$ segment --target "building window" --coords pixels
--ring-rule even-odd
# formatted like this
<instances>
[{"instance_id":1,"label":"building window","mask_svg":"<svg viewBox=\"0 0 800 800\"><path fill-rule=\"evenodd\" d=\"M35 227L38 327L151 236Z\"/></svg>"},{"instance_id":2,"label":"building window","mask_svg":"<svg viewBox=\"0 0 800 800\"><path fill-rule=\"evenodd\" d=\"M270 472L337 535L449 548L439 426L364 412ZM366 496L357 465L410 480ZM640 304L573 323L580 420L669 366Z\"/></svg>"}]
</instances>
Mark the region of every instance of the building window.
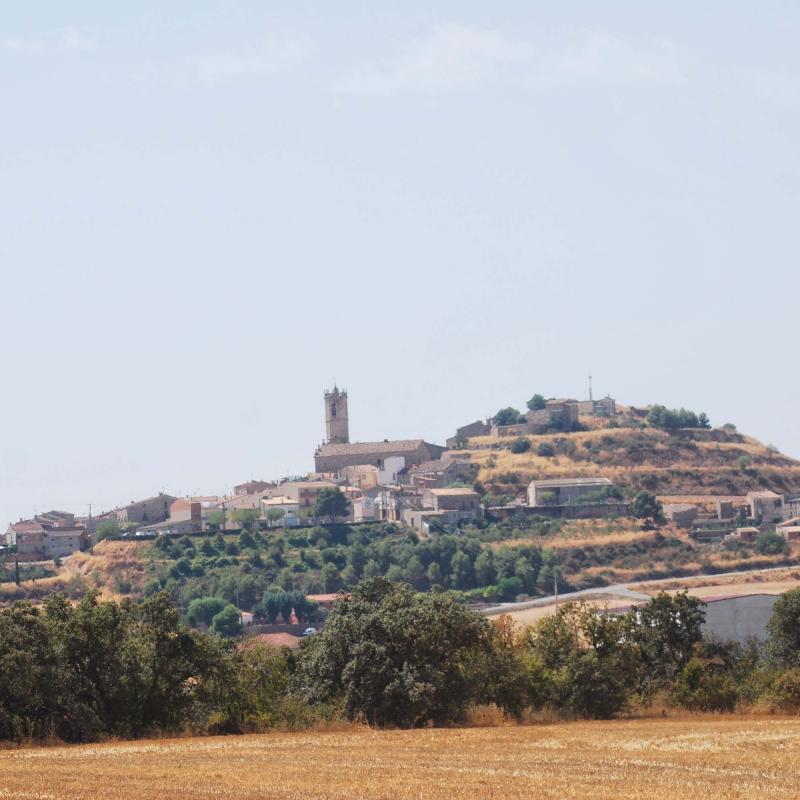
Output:
<instances>
[{"instance_id":1,"label":"building window","mask_svg":"<svg viewBox=\"0 0 800 800\"><path fill-rule=\"evenodd\" d=\"M336 405L334 402L331 407L331 416L335 418L336 416Z\"/></svg>"}]
</instances>

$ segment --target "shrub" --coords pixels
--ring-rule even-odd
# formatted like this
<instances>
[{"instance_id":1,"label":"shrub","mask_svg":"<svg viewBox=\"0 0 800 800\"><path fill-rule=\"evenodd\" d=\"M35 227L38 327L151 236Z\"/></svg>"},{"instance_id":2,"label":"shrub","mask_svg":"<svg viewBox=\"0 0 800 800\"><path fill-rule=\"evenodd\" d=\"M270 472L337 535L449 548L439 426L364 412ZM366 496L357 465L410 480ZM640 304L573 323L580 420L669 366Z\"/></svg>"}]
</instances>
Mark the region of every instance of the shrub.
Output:
<instances>
[{"instance_id":1,"label":"shrub","mask_svg":"<svg viewBox=\"0 0 800 800\"><path fill-rule=\"evenodd\" d=\"M795 712L800 711L800 669L795 668L786 671L779 674L772 684L768 693L771 700L780 711Z\"/></svg>"},{"instance_id":2,"label":"shrub","mask_svg":"<svg viewBox=\"0 0 800 800\"><path fill-rule=\"evenodd\" d=\"M537 446L537 455L541 457L545 457L549 458L555 456L555 451L553 446L548 442L543 442Z\"/></svg>"},{"instance_id":3,"label":"shrub","mask_svg":"<svg viewBox=\"0 0 800 800\"><path fill-rule=\"evenodd\" d=\"M530 450L531 444L529 440L523 436L513 441L510 446L510 451L515 454L521 454Z\"/></svg>"},{"instance_id":4,"label":"shrub","mask_svg":"<svg viewBox=\"0 0 800 800\"><path fill-rule=\"evenodd\" d=\"M766 555L775 555L788 553L789 549L788 543L784 537L775 531L766 531L759 534L755 544L755 549L759 554Z\"/></svg>"},{"instance_id":5,"label":"shrub","mask_svg":"<svg viewBox=\"0 0 800 800\"><path fill-rule=\"evenodd\" d=\"M501 578L497 585L497 594L504 600L513 600L523 591L523 583L521 579L516 576Z\"/></svg>"},{"instance_id":6,"label":"shrub","mask_svg":"<svg viewBox=\"0 0 800 800\"><path fill-rule=\"evenodd\" d=\"M714 662L694 657L690 660L678 675L671 693L671 699L675 704L692 711L734 711L738 698L737 687L733 676L723 670Z\"/></svg>"},{"instance_id":7,"label":"shrub","mask_svg":"<svg viewBox=\"0 0 800 800\"><path fill-rule=\"evenodd\" d=\"M525 419L518 410L512 407L506 407L497 412L493 419L494 425L503 426L517 424L525 421Z\"/></svg>"}]
</instances>

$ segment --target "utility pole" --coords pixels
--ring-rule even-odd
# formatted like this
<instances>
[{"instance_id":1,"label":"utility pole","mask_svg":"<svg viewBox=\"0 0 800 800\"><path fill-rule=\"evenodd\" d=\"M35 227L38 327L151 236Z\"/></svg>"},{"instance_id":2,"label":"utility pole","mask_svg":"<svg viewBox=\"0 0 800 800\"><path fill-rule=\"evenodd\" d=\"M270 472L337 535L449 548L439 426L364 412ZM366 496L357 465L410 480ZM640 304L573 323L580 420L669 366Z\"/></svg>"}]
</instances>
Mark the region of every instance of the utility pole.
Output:
<instances>
[{"instance_id":1,"label":"utility pole","mask_svg":"<svg viewBox=\"0 0 800 800\"><path fill-rule=\"evenodd\" d=\"M557 571L554 571L553 580L554 578L554 589L555 607L556 612L558 608L558 575Z\"/></svg>"},{"instance_id":2,"label":"utility pole","mask_svg":"<svg viewBox=\"0 0 800 800\"><path fill-rule=\"evenodd\" d=\"M592 387L592 377L590 373L589 378L589 401L593 400Z\"/></svg>"}]
</instances>

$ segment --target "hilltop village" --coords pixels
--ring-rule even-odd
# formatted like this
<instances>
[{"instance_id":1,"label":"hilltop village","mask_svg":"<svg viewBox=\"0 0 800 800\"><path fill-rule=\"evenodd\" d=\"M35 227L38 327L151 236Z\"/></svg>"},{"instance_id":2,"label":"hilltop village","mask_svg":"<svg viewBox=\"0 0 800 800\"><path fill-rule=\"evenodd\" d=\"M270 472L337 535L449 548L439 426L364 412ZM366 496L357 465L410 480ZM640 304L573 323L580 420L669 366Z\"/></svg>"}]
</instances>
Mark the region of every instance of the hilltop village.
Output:
<instances>
[{"instance_id":1,"label":"hilltop village","mask_svg":"<svg viewBox=\"0 0 800 800\"><path fill-rule=\"evenodd\" d=\"M55 510L9 524L5 537L5 556L22 562L58 559L88 548L100 538L152 538L255 527L260 530L297 528L321 522L359 523L383 521L401 524L422 534L449 532L490 520L533 518L576 519L610 519L643 516L669 520L699 541L738 541L751 544L767 529L789 541L800 540L800 490L800 484L789 480L787 493L765 485L764 474L748 470L741 437L730 424L714 430L705 415L653 406L645 409L618 408L614 398L579 400L533 396L524 414L509 406L491 418L462 425L443 446L418 439L351 442L347 392L336 387L324 393L325 439L313 454L314 470L306 475L277 481L249 480L234 487L232 496L177 496L161 493L91 516ZM615 430L651 428L681 445L697 448L696 441L712 442L717 453L731 451L737 459L738 472L751 475L751 484L738 494L701 485L688 487L678 494L657 492L647 509L646 486L655 489L656 472L625 478L611 457L596 458L597 431L606 431L599 441L607 452ZM521 482L520 476L550 461L552 473ZM582 462L571 434L587 432L583 444L590 459ZM520 468L501 472L494 468L498 458L508 455ZM776 453L773 458L791 467L797 463ZM632 471L637 458L627 443Z\"/></svg>"}]
</instances>

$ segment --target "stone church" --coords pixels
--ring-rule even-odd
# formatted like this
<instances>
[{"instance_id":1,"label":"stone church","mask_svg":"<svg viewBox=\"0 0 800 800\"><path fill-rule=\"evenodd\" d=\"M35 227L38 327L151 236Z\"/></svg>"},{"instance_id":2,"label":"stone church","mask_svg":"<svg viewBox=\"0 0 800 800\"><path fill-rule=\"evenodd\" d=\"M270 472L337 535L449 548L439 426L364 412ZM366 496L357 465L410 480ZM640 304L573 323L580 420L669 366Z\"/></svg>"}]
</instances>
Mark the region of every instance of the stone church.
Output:
<instances>
[{"instance_id":1,"label":"stone church","mask_svg":"<svg viewBox=\"0 0 800 800\"><path fill-rule=\"evenodd\" d=\"M337 473L345 467L359 465L371 465L383 470L385 459L395 456L402 456L407 467L438 459L446 451L445 447L429 443L421 439L399 440L385 440L381 442L350 442L347 397L347 392L335 386L332 391L324 392L326 437L324 443L315 451L315 472L320 473Z\"/></svg>"}]
</instances>

